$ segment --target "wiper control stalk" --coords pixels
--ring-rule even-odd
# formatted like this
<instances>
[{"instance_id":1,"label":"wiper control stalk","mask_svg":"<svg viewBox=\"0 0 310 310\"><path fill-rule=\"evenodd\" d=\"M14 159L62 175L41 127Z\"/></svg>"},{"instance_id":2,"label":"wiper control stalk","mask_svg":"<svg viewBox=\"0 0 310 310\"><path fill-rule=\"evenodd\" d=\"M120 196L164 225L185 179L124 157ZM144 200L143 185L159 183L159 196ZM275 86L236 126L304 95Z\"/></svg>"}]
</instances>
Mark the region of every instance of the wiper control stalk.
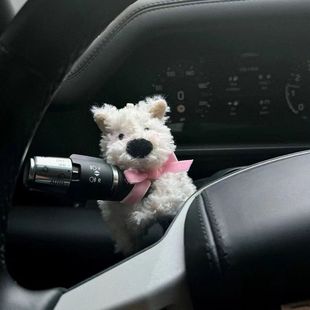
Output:
<instances>
[{"instance_id":1,"label":"wiper control stalk","mask_svg":"<svg viewBox=\"0 0 310 310\"><path fill-rule=\"evenodd\" d=\"M133 186L127 182L123 173L118 167L105 163L104 159L74 154L68 158L54 157L44 157L36 156L30 159L24 171L24 184L30 189L45 192L57 193L67 195L78 201L90 200L93 199L115 201L121 201L129 193Z\"/></svg>"}]
</instances>

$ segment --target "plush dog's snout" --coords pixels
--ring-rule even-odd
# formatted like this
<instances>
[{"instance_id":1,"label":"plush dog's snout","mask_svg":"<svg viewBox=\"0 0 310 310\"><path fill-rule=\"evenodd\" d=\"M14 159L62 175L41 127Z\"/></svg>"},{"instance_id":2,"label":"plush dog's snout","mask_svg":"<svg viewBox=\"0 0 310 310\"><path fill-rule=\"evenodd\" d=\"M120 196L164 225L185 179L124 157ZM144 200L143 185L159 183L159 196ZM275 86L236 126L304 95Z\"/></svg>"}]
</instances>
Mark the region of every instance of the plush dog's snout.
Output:
<instances>
[{"instance_id":1,"label":"plush dog's snout","mask_svg":"<svg viewBox=\"0 0 310 310\"><path fill-rule=\"evenodd\" d=\"M126 150L128 154L135 158L143 158L150 154L153 149L153 146L151 142L145 139L141 138L142 139L135 139L128 142Z\"/></svg>"}]
</instances>

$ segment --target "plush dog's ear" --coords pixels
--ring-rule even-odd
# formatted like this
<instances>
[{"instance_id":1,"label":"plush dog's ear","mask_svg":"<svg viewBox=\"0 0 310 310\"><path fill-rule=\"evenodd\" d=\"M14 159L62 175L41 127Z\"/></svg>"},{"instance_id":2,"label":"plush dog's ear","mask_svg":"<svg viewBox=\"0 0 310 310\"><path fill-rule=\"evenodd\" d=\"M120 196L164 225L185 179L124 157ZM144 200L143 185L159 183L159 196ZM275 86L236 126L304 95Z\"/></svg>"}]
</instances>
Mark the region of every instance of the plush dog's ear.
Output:
<instances>
[{"instance_id":1,"label":"plush dog's ear","mask_svg":"<svg viewBox=\"0 0 310 310\"><path fill-rule=\"evenodd\" d=\"M113 106L108 104L103 105L102 107L94 106L91 108L91 112L93 113L94 120L101 131L105 131L107 125L107 121L109 117L111 114L112 113L117 110L116 107Z\"/></svg>"},{"instance_id":2,"label":"plush dog's ear","mask_svg":"<svg viewBox=\"0 0 310 310\"><path fill-rule=\"evenodd\" d=\"M151 106L149 110L150 114L155 118L163 119L165 115L169 110L167 103L165 99L161 97L154 97L156 98L152 98Z\"/></svg>"}]
</instances>

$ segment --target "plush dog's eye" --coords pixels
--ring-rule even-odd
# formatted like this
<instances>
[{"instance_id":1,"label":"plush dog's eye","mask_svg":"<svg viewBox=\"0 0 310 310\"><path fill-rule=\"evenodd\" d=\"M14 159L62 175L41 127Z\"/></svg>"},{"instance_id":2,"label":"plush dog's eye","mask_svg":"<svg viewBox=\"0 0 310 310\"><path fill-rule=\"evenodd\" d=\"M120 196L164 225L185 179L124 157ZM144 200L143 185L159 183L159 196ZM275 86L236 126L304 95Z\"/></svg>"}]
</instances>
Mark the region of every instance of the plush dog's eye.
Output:
<instances>
[{"instance_id":1,"label":"plush dog's eye","mask_svg":"<svg viewBox=\"0 0 310 310\"><path fill-rule=\"evenodd\" d=\"M150 130L150 128L146 127L147 128L143 128L146 130Z\"/></svg>"},{"instance_id":2,"label":"plush dog's eye","mask_svg":"<svg viewBox=\"0 0 310 310\"><path fill-rule=\"evenodd\" d=\"M120 133L118 136L118 137L121 141L124 137L124 134Z\"/></svg>"}]
</instances>

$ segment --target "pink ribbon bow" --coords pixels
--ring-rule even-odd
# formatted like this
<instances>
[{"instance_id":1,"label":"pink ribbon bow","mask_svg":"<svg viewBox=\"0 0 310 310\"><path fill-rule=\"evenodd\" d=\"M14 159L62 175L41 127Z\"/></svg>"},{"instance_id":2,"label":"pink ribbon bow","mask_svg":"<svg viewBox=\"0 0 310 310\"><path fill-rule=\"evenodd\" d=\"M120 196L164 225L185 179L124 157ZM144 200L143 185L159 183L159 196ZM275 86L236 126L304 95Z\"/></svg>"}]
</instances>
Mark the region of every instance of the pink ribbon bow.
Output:
<instances>
[{"instance_id":1,"label":"pink ribbon bow","mask_svg":"<svg viewBox=\"0 0 310 310\"><path fill-rule=\"evenodd\" d=\"M178 161L174 153L172 153L168 159L162 167L152 170L146 172L142 172L138 170L134 169L128 169L124 171L125 176L127 180L130 184L134 184L134 186L130 193L121 201L121 203L128 204L134 204L140 202L149 189L152 180L159 179L162 174L169 172L174 172L172 173L181 172L187 172L192 164L193 160Z\"/></svg>"}]
</instances>

